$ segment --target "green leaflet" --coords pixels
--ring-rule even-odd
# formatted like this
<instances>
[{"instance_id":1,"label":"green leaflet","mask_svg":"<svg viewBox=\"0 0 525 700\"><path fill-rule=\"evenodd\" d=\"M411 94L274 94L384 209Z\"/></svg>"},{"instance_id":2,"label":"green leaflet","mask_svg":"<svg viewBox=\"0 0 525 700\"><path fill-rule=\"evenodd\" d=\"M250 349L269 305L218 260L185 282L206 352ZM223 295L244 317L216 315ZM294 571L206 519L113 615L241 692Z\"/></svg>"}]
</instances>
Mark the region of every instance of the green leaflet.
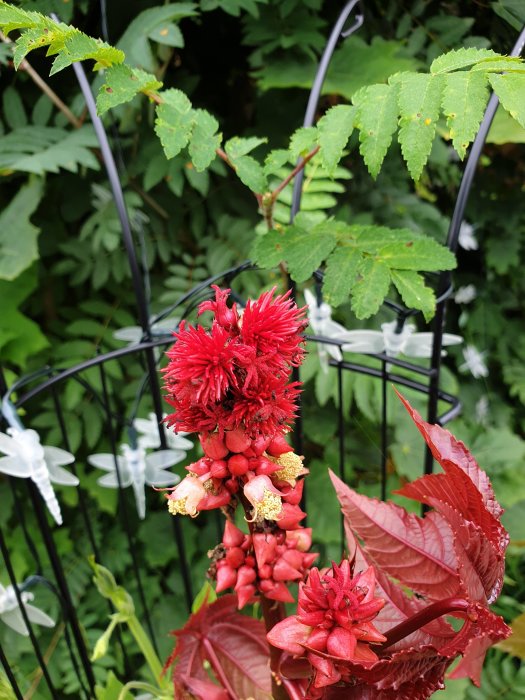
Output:
<instances>
[{"instance_id":1,"label":"green leaflet","mask_svg":"<svg viewBox=\"0 0 525 700\"><path fill-rule=\"evenodd\" d=\"M216 133L219 127L217 120L205 110L197 109L193 112L195 121L189 148L189 153L196 171L201 172L207 169L216 156L216 149L220 147L222 135L220 133Z\"/></svg>"},{"instance_id":2,"label":"green leaflet","mask_svg":"<svg viewBox=\"0 0 525 700\"><path fill-rule=\"evenodd\" d=\"M320 155L321 161L329 176L333 177L337 166L343 155L343 152L354 127L354 120L356 111L354 107L343 105L337 105L327 111L317 124L318 136L318 143L320 147Z\"/></svg>"},{"instance_id":3,"label":"green leaflet","mask_svg":"<svg viewBox=\"0 0 525 700\"><path fill-rule=\"evenodd\" d=\"M490 75L489 80L502 105L521 126L525 129L525 75L509 73L505 75Z\"/></svg>"},{"instance_id":4,"label":"green leaflet","mask_svg":"<svg viewBox=\"0 0 525 700\"><path fill-rule=\"evenodd\" d=\"M41 180L35 178L30 180L28 184L21 188L9 204L0 214L0 280L13 280L17 277L38 258L38 251L37 238L40 231L30 222L30 218L40 203L43 188Z\"/></svg>"},{"instance_id":5,"label":"green leaflet","mask_svg":"<svg viewBox=\"0 0 525 700\"><path fill-rule=\"evenodd\" d=\"M324 297L329 304L335 307L347 300L356 281L357 271L362 259L362 257L359 251L349 246L342 245L335 248L327 259L325 273L323 283L323 291Z\"/></svg>"},{"instance_id":6,"label":"green leaflet","mask_svg":"<svg viewBox=\"0 0 525 700\"><path fill-rule=\"evenodd\" d=\"M432 317L434 313L436 300L433 290L425 285L424 278L418 273L414 271L404 270L390 270L391 278L403 301L407 308L416 308L422 311L426 320L429 321Z\"/></svg>"},{"instance_id":7,"label":"green leaflet","mask_svg":"<svg viewBox=\"0 0 525 700\"><path fill-rule=\"evenodd\" d=\"M474 139L482 119L488 99L487 79L486 72L457 72L445 76L445 82L442 99L442 108L445 115L454 147L462 160L467 148Z\"/></svg>"},{"instance_id":8,"label":"green leaflet","mask_svg":"<svg viewBox=\"0 0 525 700\"><path fill-rule=\"evenodd\" d=\"M129 101L139 93L149 91L155 91L162 87L162 83L156 79L154 75L149 74L139 69L133 69L124 64L119 64L111 67L106 71L105 82L100 89L97 98L97 110L100 115L104 114L107 110Z\"/></svg>"},{"instance_id":9,"label":"green leaflet","mask_svg":"<svg viewBox=\"0 0 525 700\"><path fill-rule=\"evenodd\" d=\"M462 48L450 51L436 58L432 63L430 67L430 74L435 75L441 73L447 73L469 67L484 60L489 60L499 57L497 53L490 49L480 49L471 47L469 48Z\"/></svg>"},{"instance_id":10,"label":"green leaflet","mask_svg":"<svg viewBox=\"0 0 525 700\"><path fill-rule=\"evenodd\" d=\"M404 270L425 271L449 270L456 267L456 259L452 252L431 238L420 238L412 241L391 243L384 246L380 246L377 252L378 257L390 267Z\"/></svg>"},{"instance_id":11,"label":"green leaflet","mask_svg":"<svg viewBox=\"0 0 525 700\"><path fill-rule=\"evenodd\" d=\"M226 152L231 159L234 160L246 155L259 146L267 142L266 138L253 137L245 138L235 137L228 140L225 145Z\"/></svg>"},{"instance_id":12,"label":"green leaflet","mask_svg":"<svg viewBox=\"0 0 525 700\"><path fill-rule=\"evenodd\" d=\"M400 127L398 137L402 152L409 171L414 180L418 180L430 153L435 133L437 120L439 116L443 81L442 76L423 74L404 74L400 80L399 93Z\"/></svg>"},{"instance_id":13,"label":"green leaflet","mask_svg":"<svg viewBox=\"0 0 525 700\"><path fill-rule=\"evenodd\" d=\"M369 86L363 89L353 98L357 109L356 125L359 130L360 152L371 175L375 180L380 170L381 166L392 140L393 135L397 128L398 120L398 113L397 96L398 86L394 84L381 84Z\"/></svg>"},{"instance_id":14,"label":"green leaflet","mask_svg":"<svg viewBox=\"0 0 525 700\"><path fill-rule=\"evenodd\" d=\"M155 130L163 147L167 158L173 158L188 144L193 126L193 114L190 101L184 93L177 89L171 89L163 92L162 96L165 103L157 105L156 111L157 117L155 124Z\"/></svg>"},{"instance_id":15,"label":"green leaflet","mask_svg":"<svg viewBox=\"0 0 525 700\"><path fill-rule=\"evenodd\" d=\"M318 135L317 127L312 126L310 127L301 127L294 132L290 140L290 152L294 160L303 155L304 156L317 145Z\"/></svg>"},{"instance_id":16,"label":"green leaflet","mask_svg":"<svg viewBox=\"0 0 525 700\"><path fill-rule=\"evenodd\" d=\"M388 266L381 261L375 260L372 258L364 258L361 263L358 269L359 278L352 288L352 293L351 306L353 311L358 319L364 319L376 313L387 294L390 284L390 275Z\"/></svg>"}]
</instances>

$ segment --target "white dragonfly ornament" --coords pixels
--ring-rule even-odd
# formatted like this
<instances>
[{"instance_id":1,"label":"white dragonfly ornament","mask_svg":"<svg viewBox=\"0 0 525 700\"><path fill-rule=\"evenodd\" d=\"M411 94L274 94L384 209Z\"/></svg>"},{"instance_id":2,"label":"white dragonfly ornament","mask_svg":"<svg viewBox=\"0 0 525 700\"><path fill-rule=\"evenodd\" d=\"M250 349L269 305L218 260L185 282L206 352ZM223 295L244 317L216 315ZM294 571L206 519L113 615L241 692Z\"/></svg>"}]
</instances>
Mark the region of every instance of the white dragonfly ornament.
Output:
<instances>
[{"instance_id":1,"label":"white dragonfly ornament","mask_svg":"<svg viewBox=\"0 0 525 700\"><path fill-rule=\"evenodd\" d=\"M0 584L0 620L18 633L24 636L29 636L29 630L24 619L17 599L15 589L11 584L5 587ZM24 591L20 595L24 609L30 622L47 627L54 627L56 623L51 617L35 606L28 603L34 599L34 594Z\"/></svg>"},{"instance_id":2,"label":"white dragonfly ornament","mask_svg":"<svg viewBox=\"0 0 525 700\"><path fill-rule=\"evenodd\" d=\"M38 433L32 429L9 427L7 433L0 433L0 452L7 456L0 457L0 472L13 477L30 478L35 484L45 502L47 507L57 524L61 525L63 521L60 507L51 483L68 486L78 486L79 482L78 478L61 467L75 462L74 455L60 448L42 445Z\"/></svg>"},{"instance_id":3,"label":"white dragonfly ornament","mask_svg":"<svg viewBox=\"0 0 525 700\"><path fill-rule=\"evenodd\" d=\"M147 449L156 449L160 447L160 442L159 427L156 414L152 412L148 414L148 418L136 418L133 422L133 426L139 435L137 440L138 446ZM181 450L186 452L194 447L193 443L184 437L190 433L178 433L164 423L164 428L166 437L167 447L174 450ZM163 418L168 416L164 413Z\"/></svg>"},{"instance_id":4,"label":"white dragonfly ornament","mask_svg":"<svg viewBox=\"0 0 525 700\"><path fill-rule=\"evenodd\" d=\"M309 290L305 290L305 298L309 307L308 314L310 324L316 334L339 341L340 346L322 344L320 351L325 353L325 366L327 367L326 353L330 354L337 362L342 360L341 350L347 352L366 354L373 354L384 353L390 357L397 357L400 353L412 357L429 358L432 354L434 334L430 332L416 332L416 327L410 323L405 323L399 333L397 320L387 323L382 323L380 331L367 329L349 330L331 319L331 307L323 301L319 306L315 297ZM445 333L442 339L443 347L463 343L463 338L457 335Z\"/></svg>"},{"instance_id":5,"label":"white dragonfly ornament","mask_svg":"<svg viewBox=\"0 0 525 700\"><path fill-rule=\"evenodd\" d=\"M153 316L150 320L150 332L153 337L160 336L169 335L179 327L180 319L175 317L162 319L159 321L155 321ZM126 342L131 345L137 344L141 342L143 338L144 332L141 326L131 326L117 329L113 334L113 338Z\"/></svg>"},{"instance_id":6,"label":"white dragonfly ornament","mask_svg":"<svg viewBox=\"0 0 525 700\"><path fill-rule=\"evenodd\" d=\"M121 488L133 487L138 514L140 519L144 519L146 511L145 485L159 487L175 485L180 481L180 477L165 470L184 459L186 453L181 450L161 450L147 454L143 447L134 448L126 444L121 444L121 454L116 457L109 453L93 454L87 458L88 463L98 468L108 472L97 480L100 485L107 488L119 488L119 476Z\"/></svg>"}]
</instances>

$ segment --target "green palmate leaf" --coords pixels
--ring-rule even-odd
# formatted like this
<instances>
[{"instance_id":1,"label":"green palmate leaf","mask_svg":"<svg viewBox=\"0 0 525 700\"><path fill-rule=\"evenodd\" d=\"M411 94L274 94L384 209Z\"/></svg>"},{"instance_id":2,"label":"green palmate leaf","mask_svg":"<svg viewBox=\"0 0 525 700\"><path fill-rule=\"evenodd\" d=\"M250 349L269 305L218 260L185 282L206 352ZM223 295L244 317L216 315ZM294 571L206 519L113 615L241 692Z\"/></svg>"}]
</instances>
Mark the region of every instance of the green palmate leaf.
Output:
<instances>
[{"instance_id":1,"label":"green palmate leaf","mask_svg":"<svg viewBox=\"0 0 525 700\"><path fill-rule=\"evenodd\" d=\"M473 140L477 132L485 110L488 98L487 77L485 73L479 72L456 72L445 76L445 82L442 99L442 108L445 115L454 147L461 159L465 155L467 147Z\"/></svg>"},{"instance_id":2,"label":"green palmate leaf","mask_svg":"<svg viewBox=\"0 0 525 700\"><path fill-rule=\"evenodd\" d=\"M155 91L162 87L162 83L155 78L155 76L138 69L133 69L126 65L122 64L110 67L106 72L105 82L100 89L97 98L97 109L100 116L109 109L129 101L139 93L149 91Z\"/></svg>"},{"instance_id":3,"label":"green palmate leaf","mask_svg":"<svg viewBox=\"0 0 525 700\"><path fill-rule=\"evenodd\" d=\"M355 96L353 101L357 108L356 125L359 130L360 152L371 175L375 179L379 173L382 163L390 145L398 124L397 85L378 84L364 88Z\"/></svg>"},{"instance_id":4,"label":"green palmate leaf","mask_svg":"<svg viewBox=\"0 0 525 700\"><path fill-rule=\"evenodd\" d=\"M502 105L521 126L525 129L525 75L509 73L505 75L490 75L489 80Z\"/></svg>"},{"instance_id":5,"label":"green palmate leaf","mask_svg":"<svg viewBox=\"0 0 525 700\"><path fill-rule=\"evenodd\" d=\"M206 111L201 109L197 109L193 112L195 122L189 145L189 153L196 171L200 172L206 169L214 159L216 155L216 149L220 147L222 135L217 132L219 125L216 119Z\"/></svg>"},{"instance_id":6,"label":"green palmate leaf","mask_svg":"<svg viewBox=\"0 0 525 700\"><path fill-rule=\"evenodd\" d=\"M403 156L406 162L410 173L414 180L418 180L429 156L435 133L437 120L439 116L443 81L443 77L424 74L404 74L399 77L399 96L398 101L400 113L400 127L398 136Z\"/></svg>"},{"instance_id":7,"label":"green palmate leaf","mask_svg":"<svg viewBox=\"0 0 525 700\"><path fill-rule=\"evenodd\" d=\"M37 237L40 231L29 220L39 204L42 196L42 181L36 178L30 180L28 184L21 188L9 204L0 214L0 279L7 280L12 280L16 278L38 258Z\"/></svg>"},{"instance_id":8,"label":"green palmate leaf","mask_svg":"<svg viewBox=\"0 0 525 700\"><path fill-rule=\"evenodd\" d=\"M163 147L167 158L173 158L188 144L193 126L193 112L190 101L184 93L177 89L169 89L162 93L164 103L157 106L156 110L157 118L155 122L155 130Z\"/></svg>"},{"instance_id":9,"label":"green palmate leaf","mask_svg":"<svg viewBox=\"0 0 525 700\"><path fill-rule=\"evenodd\" d=\"M359 278L352 288L352 296L351 307L358 319L363 319L369 317L377 312L388 291L390 284L390 275L388 266L381 261L376 260L372 258L364 258L359 266L358 271Z\"/></svg>"},{"instance_id":10,"label":"green palmate leaf","mask_svg":"<svg viewBox=\"0 0 525 700\"><path fill-rule=\"evenodd\" d=\"M342 245L335 248L327 260L323 283L323 293L326 300L329 304L335 307L347 300L356 281L357 271L362 259L361 253L357 250L349 246Z\"/></svg>"},{"instance_id":11,"label":"green palmate leaf","mask_svg":"<svg viewBox=\"0 0 525 700\"><path fill-rule=\"evenodd\" d=\"M246 155L259 146L267 142L266 138L253 137L245 138L235 137L228 140L225 145L225 150L228 156L233 160Z\"/></svg>"},{"instance_id":12,"label":"green palmate leaf","mask_svg":"<svg viewBox=\"0 0 525 700\"><path fill-rule=\"evenodd\" d=\"M344 149L354 128L355 108L351 106L343 105L338 105L327 111L317 124L318 134L318 143L320 147L320 155L321 161L329 176L333 176L336 168L342 157Z\"/></svg>"},{"instance_id":13,"label":"green palmate leaf","mask_svg":"<svg viewBox=\"0 0 525 700\"><path fill-rule=\"evenodd\" d=\"M419 238L404 243L400 242L390 243L379 248L377 253L381 260L390 267L403 270L424 271L448 270L456 268L456 259L451 251L430 238Z\"/></svg>"},{"instance_id":14,"label":"green palmate leaf","mask_svg":"<svg viewBox=\"0 0 525 700\"><path fill-rule=\"evenodd\" d=\"M295 131L290 140L290 152L293 159L296 159L307 154L310 151L317 145L318 132L316 127L301 127Z\"/></svg>"},{"instance_id":15,"label":"green palmate leaf","mask_svg":"<svg viewBox=\"0 0 525 700\"><path fill-rule=\"evenodd\" d=\"M454 50L440 56L433 61L430 67L430 73L433 74L447 73L466 68L485 60L490 60L494 58L499 57L497 53L490 49L483 49L471 47L469 48L462 48Z\"/></svg>"},{"instance_id":16,"label":"green palmate leaf","mask_svg":"<svg viewBox=\"0 0 525 700\"><path fill-rule=\"evenodd\" d=\"M419 309L423 312L424 316L427 321L431 319L434 313L436 300L433 290L425 285L424 278L416 272L407 270L390 270L391 278L401 297L405 305L409 308Z\"/></svg>"}]
</instances>

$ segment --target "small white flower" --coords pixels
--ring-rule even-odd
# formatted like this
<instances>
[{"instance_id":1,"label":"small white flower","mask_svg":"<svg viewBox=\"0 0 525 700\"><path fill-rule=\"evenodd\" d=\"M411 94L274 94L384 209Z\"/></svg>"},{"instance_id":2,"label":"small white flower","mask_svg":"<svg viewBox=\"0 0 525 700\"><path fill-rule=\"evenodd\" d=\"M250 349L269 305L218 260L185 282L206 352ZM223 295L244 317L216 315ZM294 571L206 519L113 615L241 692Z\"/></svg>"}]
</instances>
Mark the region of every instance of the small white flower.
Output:
<instances>
[{"instance_id":1,"label":"small white flower","mask_svg":"<svg viewBox=\"0 0 525 700\"><path fill-rule=\"evenodd\" d=\"M133 421L133 425L136 430L140 434L138 438L138 446L147 449L156 449L160 447L160 442L159 427L155 413L150 412L147 419L141 418L137 418ZM174 450L187 452L193 448L193 442L185 438L188 433L174 431L174 429L164 424L164 428L167 442L167 447ZM164 413L163 418L168 416Z\"/></svg>"},{"instance_id":2,"label":"small white flower","mask_svg":"<svg viewBox=\"0 0 525 700\"><path fill-rule=\"evenodd\" d=\"M57 523L62 525L62 518L59 504L51 483L70 486L77 486L79 482L78 478L61 467L75 462L74 455L60 448L42 445L38 434L35 430L10 427L6 433L0 433L0 452L7 456L0 457L0 472L14 477L29 478L34 482L43 498L47 507Z\"/></svg>"},{"instance_id":3,"label":"small white flower","mask_svg":"<svg viewBox=\"0 0 525 700\"><path fill-rule=\"evenodd\" d=\"M460 246L465 250L478 250L479 245L475 235L475 229L473 225L465 221L463 221L460 226L458 242Z\"/></svg>"},{"instance_id":4,"label":"small white flower","mask_svg":"<svg viewBox=\"0 0 525 700\"><path fill-rule=\"evenodd\" d=\"M465 361L459 368L460 371L470 371L474 378L488 377L489 372L484 359L486 355L486 351L481 352L471 345L467 345L463 350L463 354Z\"/></svg>"},{"instance_id":5,"label":"small white flower","mask_svg":"<svg viewBox=\"0 0 525 700\"><path fill-rule=\"evenodd\" d=\"M144 520L146 509L144 485L159 487L175 485L180 481L180 476L164 470L184 459L186 452L179 450L160 450L147 455L143 447L134 448L124 443L121 447L122 454L115 458L112 454L105 453L90 455L87 459L88 463L98 468L109 472L98 479L97 483L106 488L126 488L132 485L134 492L139 518Z\"/></svg>"},{"instance_id":6,"label":"small white flower","mask_svg":"<svg viewBox=\"0 0 525 700\"><path fill-rule=\"evenodd\" d=\"M477 421L482 425L486 426L488 422L489 410L489 402L488 397L484 394L477 402L475 406L475 413Z\"/></svg>"},{"instance_id":7,"label":"small white flower","mask_svg":"<svg viewBox=\"0 0 525 700\"><path fill-rule=\"evenodd\" d=\"M29 631L19 606L14 587L10 585L4 588L0 583L0 620L17 632L24 636L29 636ZM38 608L28 603L34 599L34 595L29 592L21 592L20 596L29 621L47 627L55 627L55 621Z\"/></svg>"},{"instance_id":8,"label":"small white flower","mask_svg":"<svg viewBox=\"0 0 525 700\"><path fill-rule=\"evenodd\" d=\"M460 287L455 293L454 298L455 302L459 304L468 304L472 302L477 296L477 292L476 287L472 284Z\"/></svg>"}]
</instances>

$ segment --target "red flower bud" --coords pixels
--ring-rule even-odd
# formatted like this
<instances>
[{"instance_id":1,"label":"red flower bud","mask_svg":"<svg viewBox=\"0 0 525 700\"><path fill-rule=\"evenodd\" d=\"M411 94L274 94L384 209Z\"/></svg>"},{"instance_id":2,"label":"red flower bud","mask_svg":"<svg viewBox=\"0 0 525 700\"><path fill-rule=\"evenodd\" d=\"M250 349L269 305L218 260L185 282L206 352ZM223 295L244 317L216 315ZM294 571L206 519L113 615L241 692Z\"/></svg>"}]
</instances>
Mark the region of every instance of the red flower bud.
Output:
<instances>
[{"instance_id":1,"label":"red flower bud","mask_svg":"<svg viewBox=\"0 0 525 700\"><path fill-rule=\"evenodd\" d=\"M254 452L256 456L262 455L266 450L270 441L268 438L262 435L259 435L253 440L251 448Z\"/></svg>"},{"instance_id":2,"label":"red flower bud","mask_svg":"<svg viewBox=\"0 0 525 700\"><path fill-rule=\"evenodd\" d=\"M229 458L228 463L228 468L230 472L233 476L241 476L245 474L249 469L250 465L248 459L244 455L240 454L235 454Z\"/></svg>"},{"instance_id":3,"label":"red flower bud","mask_svg":"<svg viewBox=\"0 0 525 700\"><path fill-rule=\"evenodd\" d=\"M222 460L228 453L228 449L219 435L219 433L200 433L199 439L206 456L216 460Z\"/></svg>"},{"instance_id":4,"label":"red flower bud","mask_svg":"<svg viewBox=\"0 0 525 700\"><path fill-rule=\"evenodd\" d=\"M326 652L326 645L330 630L322 628L315 628L310 635L306 643L308 647L322 652Z\"/></svg>"},{"instance_id":5,"label":"red flower bud","mask_svg":"<svg viewBox=\"0 0 525 700\"><path fill-rule=\"evenodd\" d=\"M287 587L283 582L276 582L271 580L265 580L260 582L259 587L261 591L267 598L283 602L294 602L294 599Z\"/></svg>"},{"instance_id":6,"label":"red flower bud","mask_svg":"<svg viewBox=\"0 0 525 700\"><path fill-rule=\"evenodd\" d=\"M266 449L269 454L274 457L277 457L284 453L289 452L294 450L288 443L282 434L277 434L272 440Z\"/></svg>"},{"instance_id":7,"label":"red flower bud","mask_svg":"<svg viewBox=\"0 0 525 700\"><path fill-rule=\"evenodd\" d=\"M288 484L288 491L285 487L283 490L283 500L292 505L298 505L301 501L303 492L304 484L304 480L302 479L298 481L292 489Z\"/></svg>"},{"instance_id":8,"label":"red flower bud","mask_svg":"<svg viewBox=\"0 0 525 700\"><path fill-rule=\"evenodd\" d=\"M291 581L303 578L302 577L302 574L293 566L281 558L274 564L273 571L273 577L275 581Z\"/></svg>"},{"instance_id":9,"label":"red flower bud","mask_svg":"<svg viewBox=\"0 0 525 700\"><path fill-rule=\"evenodd\" d=\"M281 512L277 520L279 527L284 530L292 530L299 527L299 521L303 519L306 515L297 505L292 505L288 503L283 503Z\"/></svg>"},{"instance_id":10,"label":"red flower bud","mask_svg":"<svg viewBox=\"0 0 525 700\"><path fill-rule=\"evenodd\" d=\"M237 594L238 602L238 608L241 609L248 603L252 600L256 593L256 587L252 584L242 586L240 587L236 587L235 590Z\"/></svg>"},{"instance_id":11,"label":"red flower bud","mask_svg":"<svg viewBox=\"0 0 525 700\"><path fill-rule=\"evenodd\" d=\"M273 562L276 552L276 541L274 536L268 533L254 533L252 536L253 545L258 567L261 567L269 562Z\"/></svg>"},{"instance_id":12,"label":"red flower bud","mask_svg":"<svg viewBox=\"0 0 525 700\"><path fill-rule=\"evenodd\" d=\"M218 593L235 586L237 579L237 574L236 570L227 564L224 559L217 563L216 582L216 592Z\"/></svg>"},{"instance_id":13,"label":"red flower bud","mask_svg":"<svg viewBox=\"0 0 525 700\"><path fill-rule=\"evenodd\" d=\"M230 521L226 520L223 538L223 543L227 548L240 547L244 541L245 534Z\"/></svg>"},{"instance_id":14,"label":"red flower bud","mask_svg":"<svg viewBox=\"0 0 525 700\"><path fill-rule=\"evenodd\" d=\"M312 541L312 528L299 528L295 530L290 530L286 532L286 543L288 547L292 547L302 552L306 552L311 547Z\"/></svg>"},{"instance_id":15,"label":"red flower bud","mask_svg":"<svg viewBox=\"0 0 525 700\"><path fill-rule=\"evenodd\" d=\"M246 434L242 428L237 428L231 431L226 431L225 436L225 443L227 447L231 452L238 453L244 452L246 450L250 447L252 441Z\"/></svg>"},{"instance_id":16,"label":"red flower bud","mask_svg":"<svg viewBox=\"0 0 525 700\"><path fill-rule=\"evenodd\" d=\"M237 570L237 584L239 587L247 585L252 583L255 581L256 575L255 569L244 565Z\"/></svg>"},{"instance_id":17,"label":"red flower bud","mask_svg":"<svg viewBox=\"0 0 525 700\"><path fill-rule=\"evenodd\" d=\"M255 464L252 467L257 475L263 475L270 476L281 469L280 465L279 465L262 456L257 459L257 461L253 460Z\"/></svg>"},{"instance_id":18,"label":"red flower bud","mask_svg":"<svg viewBox=\"0 0 525 700\"><path fill-rule=\"evenodd\" d=\"M245 559L245 555L243 551L240 547L233 547L228 549L225 558L229 565L235 569L237 569L243 564Z\"/></svg>"},{"instance_id":19,"label":"red flower bud","mask_svg":"<svg viewBox=\"0 0 525 700\"><path fill-rule=\"evenodd\" d=\"M239 484L236 478L230 478L230 479L225 480L224 485L226 488L231 494L236 494L239 489Z\"/></svg>"},{"instance_id":20,"label":"red flower bud","mask_svg":"<svg viewBox=\"0 0 525 700\"><path fill-rule=\"evenodd\" d=\"M258 567L258 575L260 579L268 579L272 577L273 570L271 565L267 564L263 564L265 565Z\"/></svg>"},{"instance_id":21,"label":"red flower bud","mask_svg":"<svg viewBox=\"0 0 525 700\"><path fill-rule=\"evenodd\" d=\"M229 474L227 467L227 462L223 460L214 460L211 464L210 471L213 478L222 479L228 476Z\"/></svg>"}]
</instances>

